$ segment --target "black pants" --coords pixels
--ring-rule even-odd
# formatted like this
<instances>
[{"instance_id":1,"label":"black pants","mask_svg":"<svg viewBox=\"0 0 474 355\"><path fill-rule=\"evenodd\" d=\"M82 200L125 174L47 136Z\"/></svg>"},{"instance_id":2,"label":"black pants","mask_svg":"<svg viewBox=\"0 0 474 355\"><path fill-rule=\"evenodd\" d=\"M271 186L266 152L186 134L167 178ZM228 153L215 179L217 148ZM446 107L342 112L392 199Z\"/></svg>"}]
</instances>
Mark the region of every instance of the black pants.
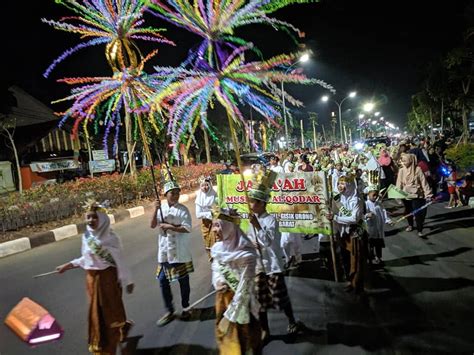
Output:
<instances>
[{"instance_id":1,"label":"black pants","mask_svg":"<svg viewBox=\"0 0 474 355\"><path fill-rule=\"evenodd\" d=\"M405 214L409 214L410 213L414 210L423 206L426 202L424 199L418 198L417 199L407 200L402 200L405 208ZM418 232L422 232L425 219L427 211L427 209L424 209L417 213L416 213L414 217L416 222L416 227ZM413 228L413 216L411 216L407 218L407 219L409 226Z\"/></svg>"}]
</instances>

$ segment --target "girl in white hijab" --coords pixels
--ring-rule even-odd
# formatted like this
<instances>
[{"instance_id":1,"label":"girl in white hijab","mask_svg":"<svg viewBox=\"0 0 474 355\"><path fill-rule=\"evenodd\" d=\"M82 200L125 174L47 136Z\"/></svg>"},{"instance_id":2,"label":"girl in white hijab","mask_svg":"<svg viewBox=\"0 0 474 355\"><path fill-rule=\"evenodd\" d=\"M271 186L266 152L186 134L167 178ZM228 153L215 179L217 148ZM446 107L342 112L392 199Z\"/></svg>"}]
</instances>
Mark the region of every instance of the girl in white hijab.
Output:
<instances>
[{"instance_id":1,"label":"girl in white hijab","mask_svg":"<svg viewBox=\"0 0 474 355\"><path fill-rule=\"evenodd\" d=\"M221 354L239 354L258 353L261 347L261 329L258 320L259 306L254 291L254 280L257 254L252 243L239 227L240 219L235 210L221 209L214 213L213 229L218 240L211 249L212 263L212 282L217 291L216 298L216 337L219 349Z\"/></svg>"},{"instance_id":2,"label":"girl in white hijab","mask_svg":"<svg viewBox=\"0 0 474 355\"><path fill-rule=\"evenodd\" d=\"M212 247L215 242L215 237L212 231L212 213L211 215L212 206L216 203L217 195L212 186L211 179L210 177L200 177L200 189L197 194L195 202L196 210L196 218L201 219L201 231L206 251L210 261L210 251Z\"/></svg>"},{"instance_id":3,"label":"girl in white hijab","mask_svg":"<svg viewBox=\"0 0 474 355\"><path fill-rule=\"evenodd\" d=\"M82 238L82 256L56 268L60 274L71 269L80 267L86 270L86 280L87 290L90 302L89 306L88 335L89 352L96 354L115 354L118 343L125 339L129 330L133 323L126 320L125 308L122 299L122 287L126 288L127 293L132 293L135 285L132 283L129 270L125 264L120 240L110 227L110 220L104 208L96 203L91 203L86 214L87 229Z\"/></svg>"},{"instance_id":4,"label":"girl in white hijab","mask_svg":"<svg viewBox=\"0 0 474 355\"><path fill-rule=\"evenodd\" d=\"M341 244L341 251L346 278L348 282L346 286L346 292L354 291L358 294L362 293L364 289L364 272L367 256L367 235L361 224L363 216L363 202L358 195L355 179L352 175L347 175L339 178L337 187L340 194L340 206L336 214L327 217L334 220L335 231L338 235L339 240Z\"/></svg>"}]
</instances>

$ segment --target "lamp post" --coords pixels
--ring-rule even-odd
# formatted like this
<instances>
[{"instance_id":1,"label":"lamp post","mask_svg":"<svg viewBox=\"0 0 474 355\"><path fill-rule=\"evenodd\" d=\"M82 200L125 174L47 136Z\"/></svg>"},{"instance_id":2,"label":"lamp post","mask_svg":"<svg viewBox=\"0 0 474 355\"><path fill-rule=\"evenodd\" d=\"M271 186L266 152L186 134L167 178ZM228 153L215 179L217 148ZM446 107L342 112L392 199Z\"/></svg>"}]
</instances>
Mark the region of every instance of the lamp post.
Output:
<instances>
[{"instance_id":1,"label":"lamp post","mask_svg":"<svg viewBox=\"0 0 474 355\"><path fill-rule=\"evenodd\" d=\"M370 125L370 121L372 116L371 113L374 109L375 108L375 104L371 102L368 102L363 105L363 111L367 113L367 120L369 127ZM375 114L377 117L380 113L381 112L376 112ZM374 125L373 121L372 120L372 125Z\"/></svg>"},{"instance_id":2,"label":"lamp post","mask_svg":"<svg viewBox=\"0 0 474 355\"><path fill-rule=\"evenodd\" d=\"M289 145L288 128L287 120L286 115L285 96L284 93L284 83L282 80L281 84L282 104L283 116L284 120L285 132L285 139L287 143L287 147ZM300 58L291 65L285 70L285 74L286 74L296 65L301 62L303 63L308 61L310 57L309 58L309 54L305 53L300 57Z\"/></svg>"},{"instance_id":3,"label":"lamp post","mask_svg":"<svg viewBox=\"0 0 474 355\"><path fill-rule=\"evenodd\" d=\"M356 92L354 91L355 92L350 92L349 95L344 98L339 102L335 100L331 100L338 106L339 116L339 125L340 131L341 143L344 143L343 129L342 122L342 105L344 101L350 98L354 98L356 96ZM325 102L329 101L329 96L323 96L322 99L323 102Z\"/></svg>"},{"instance_id":4,"label":"lamp post","mask_svg":"<svg viewBox=\"0 0 474 355\"><path fill-rule=\"evenodd\" d=\"M362 134L361 119L362 119L366 116L363 114L359 114L358 119L359 117L358 123L359 135L359 139L362 139Z\"/></svg>"}]
</instances>

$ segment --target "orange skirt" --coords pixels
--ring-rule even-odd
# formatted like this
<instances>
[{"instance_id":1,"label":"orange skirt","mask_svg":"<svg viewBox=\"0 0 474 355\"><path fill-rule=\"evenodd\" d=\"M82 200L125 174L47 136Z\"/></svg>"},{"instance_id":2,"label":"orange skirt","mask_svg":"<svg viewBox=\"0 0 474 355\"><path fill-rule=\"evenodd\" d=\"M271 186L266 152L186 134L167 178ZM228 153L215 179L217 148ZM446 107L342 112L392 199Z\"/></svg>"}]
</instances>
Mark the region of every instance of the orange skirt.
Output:
<instances>
[{"instance_id":1,"label":"orange skirt","mask_svg":"<svg viewBox=\"0 0 474 355\"><path fill-rule=\"evenodd\" d=\"M207 250L211 249L214 244L216 241L215 233L212 230L212 220L206 219L202 219L201 226L201 231L204 243L204 245Z\"/></svg>"},{"instance_id":2,"label":"orange skirt","mask_svg":"<svg viewBox=\"0 0 474 355\"><path fill-rule=\"evenodd\" d=\"M123 340L123 334L122 329L126 323L126 317L125 310L122 299L122 292L117 275L117 269L114 267L110 267L104 270L87 270L86 279L87 290L90 302L89 306L88 325L88 338L89 350L92 354L103 355L115 355L118 343Z\"/></svg>"},{"instance_id":3,"label":"orange skirt","mask_svg":"<svg viewBox=\"0 0 474 355\"><path fill-rule=\"evenodd\" d=\"M260 322L251 315L249 324L243 324L231 323L226 333L224 334L219 330L218 325L222 319L223 315L233 298L235 292L228 290L225 292L216 292L216 338L220 355L227 355L256 354L261 354L261 350L262 346L261 341L261 331Z\"/></svg>"}]
</instances>

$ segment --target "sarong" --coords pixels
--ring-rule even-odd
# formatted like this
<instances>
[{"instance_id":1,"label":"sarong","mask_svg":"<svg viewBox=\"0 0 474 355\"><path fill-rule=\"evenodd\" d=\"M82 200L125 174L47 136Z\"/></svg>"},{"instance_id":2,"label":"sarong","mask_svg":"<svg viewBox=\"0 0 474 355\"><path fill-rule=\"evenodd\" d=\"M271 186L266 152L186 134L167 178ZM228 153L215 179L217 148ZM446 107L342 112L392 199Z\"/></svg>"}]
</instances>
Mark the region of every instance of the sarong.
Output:
<instances>
[{"instance_id":1,"label":"sarong","mask_svg":"<svg viewBox=\"0 0 474 355\"><path fill-rule=\"evenodd\" d=\"M218 325L222 319L225 312L234 297L234 292L230 290L223 292L217 292L216 297L216 339L218 346L220 355L261 354L261 329L258 320L250 314L250 323L246 324L230 323L229 327L226 333L224 334L219 330Z\"/></svg>"},{"instance_id":2,"label":"sarong","mask_svg":"<svg viewBox=\"0 0 474 355\"><path fill-rule=\"evenodd\" d=\"M104 270L87 270L86 277L86 283L88 295L90 299L88 321L88 336L89 352L98 355L112 355L116 354L116 349L119 342L123 340L122 329L126 323L126 317L125 310L122 299L122 290L117 275L117 269L114 267L110 267Z\"/></svg>"},{"instance_id":3,"label":"sarong","mask_svg":"<svg viewBox=\"0 0 474 355\"><path fill-rule=\"evenodd\" d=\"M259 273L256 277L256 282L255 280L257 298L260 305L260 311L263 312L269 309L283 310L290 304L290 300L283 273L277 273L266 275L263 273Z\"/></svg>"},{"instance_id":4,"label":"sarong","mask_svg":"<svg viewBox=\"0 0 474 355\"><path fill-rule=\"evenodd\" d=\"M156 277L158 278L162 267L168 282L176 281L181 278L186 276L190 273L194 271L193 263L192 261L184 263L171 263L173 264L165 263L159 263L156 272Z\"/></svg>"}]
</instances>

